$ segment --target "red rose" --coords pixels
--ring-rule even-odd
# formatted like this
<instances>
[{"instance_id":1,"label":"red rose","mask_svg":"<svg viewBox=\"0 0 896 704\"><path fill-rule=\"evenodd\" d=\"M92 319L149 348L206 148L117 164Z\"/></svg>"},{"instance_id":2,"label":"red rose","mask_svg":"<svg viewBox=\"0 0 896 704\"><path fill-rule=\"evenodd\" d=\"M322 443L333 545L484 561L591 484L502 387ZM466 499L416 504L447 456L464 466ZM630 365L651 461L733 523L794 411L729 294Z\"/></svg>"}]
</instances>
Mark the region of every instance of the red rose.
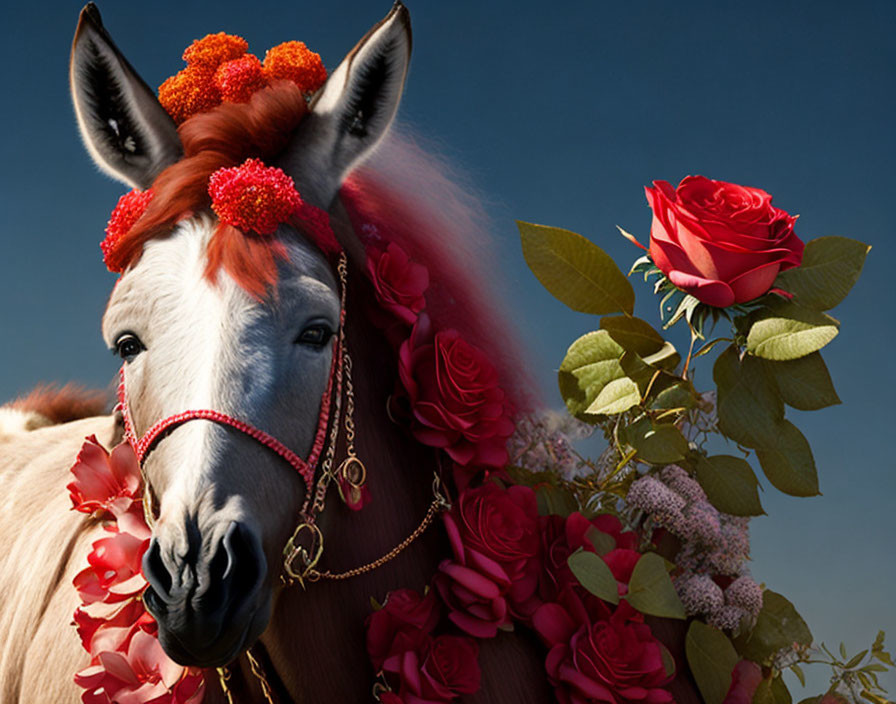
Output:
<instances>
[{"instance_id":1,"label":"red rose","mask_svg":"<svg viewBox=\"0 0 896 704\"><path fill-rule=\"evenodd\" d=\"M547 604L536 614L536 629L550 647L546 662L546 669L550 680L555 687L558 701L564 704L586 704L592 702L607 702L613 704L662 704L674 701L671 694L662 687L670 682L674 673L667 672L665 663L671 661L663 646L653 635L648 625L628 619L634 611L623 601L608 620L582 622L569 616L558 604ZM551 612L550 620L542 616L547 611Z\"/></svg>"},{"instance_id":2,"label":"red rose","mask_svg":"<svg viewBox=\"0 0 896 704\"><path fill-rule=\"evenodd\" d=\"M434 591L429 591L424 597L412 589L399 589L388 594L382 609L374 612L367 618L367 649L376 670L380 670L388 657L409 650L418 650L428 638L439 619L439 607Z\"/></svg>"},{"instance_id":3,"label":"red rose","mask_svg":"<svg viewBox=\"0 0 896 704\"><path fill-rule=\"evenodd\" d=\"M489 482L478 488L463 491L444 520L451 525L449 533L456 530L466 552L474 551L494 561L501 566L511 583L507 598L512 608L524 605L535 593L538 583L541 547L537 503L534 491L526 486L512 486L505 490L494 483Z\"/></svg>"},{"instance_id":4,"label":"red rose","mask_svg":"<svg viewBox=\"0 0 896 704\"><path fill-rule=\"evenodd\" d=\"M702 302L718 308L752 300L766 293L772 286L779 271L801 264L804 245L792 229L796 218L771 205L772 196L762 190L696 176L683 179L676 190L667 181L655 181L653 188L646 188L647 200L653 212L649 253L655 264L675 286L694 296Z\"/></svg>"},{"instance_id":5,"label":"red rose","mask_svg":"<svg viewBox=\"0 0 896 704\"><path fill-rule=\"evenodd\" d=\"M497 372L487 356L479 349L465 341L456 330L433 331L429 318L424 312L416 322L409 339L402 344L399 353L399 374L409 405L412 433L423 444L444 449L453 460L461 465L503 466L508 460L506 443L514 428L505 394L499 383Z\"/></svg>"},{"instance_id":6,"label":"red rose","mask_svg":"<svg viewBox=\"0 0 896 704\"><path fill-rule=\"evenodd\" d=\"M429 274L426 267L412 261L404 250L394 243L389 243L386 251L372 250L368 256L367 263L367 272L374 287L377 301L381 309L390 314L408 326L413 325L425 307L424 293L429 288Z\"/></svg>"},{"instance_id":7,"label":"red rose","mask_svg":"<svg viewBox=\"0 0 896 704\"><path fill-rule=\"evenodd\" d=\"M478 646L471 638L443 635L432 640L420 653L412 650L390 657L384 665L385 671L397 675L401 679L399 693L402 701L408 704L436 704L453 701L458 695L475 693L480 687L481 673L478 661Z\"/></svg>"},{"instance_id":8,"label":"red rose","mask_svg":"<svg viewBox=\"0 0 896 704\"><path fill-rule=\"evenodd\" d=\"M605 536L609 551L602 555L618 582L620 595L626 593L632 570L640 555L635 549L639 543L637 534L630 531L623 532L623 526L617 517L607 514L601 514L588 521L581 513L575 512L566 518L555 516L542 517L540 530L544 553L543 569L539 582L539 596L546 602L558 600L560 595L571 586L578 589L579 584L567 564L568 557L579 548L594 553L598 552L591 541L591 531L597 531Z\"/></svg>"},{"instance_id":9,"label":"red rose","mask_svg":"<svg viewBox=\"0 0 896 704\"><path fill-rule=\"evenodd\" d=\"M732 674L731 684L724 700L724 704L751 704L755 693L763 678L760 666L752 661L742 660L735 665Z\"/></svg>"}]
</instances>

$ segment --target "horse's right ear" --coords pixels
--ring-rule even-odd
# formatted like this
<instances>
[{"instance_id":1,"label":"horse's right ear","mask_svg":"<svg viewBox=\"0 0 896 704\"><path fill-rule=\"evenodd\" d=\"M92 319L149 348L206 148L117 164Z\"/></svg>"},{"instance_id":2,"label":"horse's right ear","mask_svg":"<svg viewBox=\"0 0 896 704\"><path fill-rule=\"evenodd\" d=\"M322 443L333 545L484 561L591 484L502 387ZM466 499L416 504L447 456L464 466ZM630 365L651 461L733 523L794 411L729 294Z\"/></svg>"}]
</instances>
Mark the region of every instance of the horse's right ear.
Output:
<instances>
[{"instance_id":1,"label":"horse's right ear","mask_svg":"<svg viewBox=\"0 0 896 704\"><path fill-rule=\"evenodd\" d=\"M99 11L93 3L88 3L81 12L73 43L70 64L70 85L77 120L86 148L100 169L114 178L134 187L144 189L151 185L157 174L182 157L182 147L174 122L158 101L153 90L144 82L117 48L103 25Z\"/></svg>"}]
</instances>

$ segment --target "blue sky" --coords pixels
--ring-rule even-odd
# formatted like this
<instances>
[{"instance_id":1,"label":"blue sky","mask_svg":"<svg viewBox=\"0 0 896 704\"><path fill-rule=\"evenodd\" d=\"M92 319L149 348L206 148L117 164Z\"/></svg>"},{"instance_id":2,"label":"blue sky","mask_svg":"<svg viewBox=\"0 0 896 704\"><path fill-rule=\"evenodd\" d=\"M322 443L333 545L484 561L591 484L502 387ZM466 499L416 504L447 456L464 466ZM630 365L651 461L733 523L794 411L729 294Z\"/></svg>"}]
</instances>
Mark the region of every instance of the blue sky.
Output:
<instances>
[{"instance_id":1,"label":"blue sky","mask_svg":"<svg viewBox=\"0 0 896 704\"><path fill-rule=\"evenodd\" d=\"M896 641L896 610L893 606L896 472L893 456L894 296L890 263L896 258L892 218L896 57L896 4L889 2L565 2L409 2L416 44L401 117L464 170L486 198L496 240L496 268L505 276L507 295L545 392L558 404L553 375L570 341L598 325L596 319L567 310L549 296L525 269L513 220L521 219L574 229L602 245L623 267L638 255L615 231L616 223L646 239L650 219L642 188L656 178L676 181L690 173L762 187L772 193L778 206L801 215L796 231L804 239L833 234L856 237L874 245L863 276L850 297L834 312L843 322L841 335L824 352L844 405L811 414L791 413L815 449L823 496L812 499L787 498L768 486L762 498L769 516L753 521L754 576L793 599L821 641L845 641L852 652L866 646L881 627ZM99 319L114 278L103 269L97 242L122 187L97 173L78 140L68 94L66 61L80 3L56 0L7 6L0 44L0 82L5 94L0 123L0 301L0 398L9 398L46 379L106 386L117 367L99 337ZM107 28L151 86L180 69L180 52L195 37L221 30L242 34L256 53L284 40L303 39L332 67L389 7L389 1L272 2L161 0L154 3L102 2ZM636 284L639 314L655 321L655 303L646 287ZM812 681L821 689L827 677L820 669ZM697 371L709 383L708 363Z\"/></svg>"}]
</instances>

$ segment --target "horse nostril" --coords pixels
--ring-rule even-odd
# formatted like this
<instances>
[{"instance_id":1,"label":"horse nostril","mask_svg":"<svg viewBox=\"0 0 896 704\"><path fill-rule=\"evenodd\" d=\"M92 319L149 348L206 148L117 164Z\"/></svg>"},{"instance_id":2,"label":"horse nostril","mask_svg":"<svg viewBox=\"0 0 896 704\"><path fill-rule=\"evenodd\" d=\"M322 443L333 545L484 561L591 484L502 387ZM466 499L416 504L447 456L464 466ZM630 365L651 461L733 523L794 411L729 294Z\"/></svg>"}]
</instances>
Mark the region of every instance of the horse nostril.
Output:
<instances>
[{"instance_id":1,"label":"horse nostril","mask_svg":"<svg viewBox=\"0 0 896 704\"><path fill-rule=\"evenodd\" d=\"M213 610L230 605L231 601L240 601L255 591L265 572L266 562L260 548L250 530L243 524L232 521L218 547L208 567L208 588L198 597L204 607Z\"/></svg>"},{"instance_id":2,"label":"horse nostril","mask_svg":"<svg viewBox=\"0 0 896 704\"><path fill-rule=\"evenodd\" d=\"M172 578L162 559L161 550L157 539L153 538L147 551L143 557L142 564L143 574L157 595L164 600L169 596L172 586Z\"/></svg>"}]
</instances>

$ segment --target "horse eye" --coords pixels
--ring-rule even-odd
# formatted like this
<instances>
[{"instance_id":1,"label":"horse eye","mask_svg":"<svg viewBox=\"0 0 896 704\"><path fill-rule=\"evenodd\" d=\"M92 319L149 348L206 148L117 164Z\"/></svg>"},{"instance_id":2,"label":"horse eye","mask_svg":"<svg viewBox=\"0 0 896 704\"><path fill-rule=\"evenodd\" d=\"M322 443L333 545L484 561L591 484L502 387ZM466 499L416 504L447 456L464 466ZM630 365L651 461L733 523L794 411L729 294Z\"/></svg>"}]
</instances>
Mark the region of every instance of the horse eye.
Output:
<instances>
[{"instance_id":1,"label":"horse eye","mask_svg":"<svg viewBox=\"0 0 896 704\"><path fill-rule=\"evenodd\" d=\"M115 342L115 352L120 358L126 362L130 362L141 352L145 349L141 341L134 334L124 334Z\"/></svg>"},{"instance_id":2,"label":"horse eye","mask_svg":"<svg viewBox=\"0 0 896 704\"><path fill-rule=\"evenodd\" d=\"M323 324L315 324L307 327L302 331L296 340L296 344L302 344L320 348L324 346L329 340L334 332L327 326Z\"/></svg>"}]
</instances>

